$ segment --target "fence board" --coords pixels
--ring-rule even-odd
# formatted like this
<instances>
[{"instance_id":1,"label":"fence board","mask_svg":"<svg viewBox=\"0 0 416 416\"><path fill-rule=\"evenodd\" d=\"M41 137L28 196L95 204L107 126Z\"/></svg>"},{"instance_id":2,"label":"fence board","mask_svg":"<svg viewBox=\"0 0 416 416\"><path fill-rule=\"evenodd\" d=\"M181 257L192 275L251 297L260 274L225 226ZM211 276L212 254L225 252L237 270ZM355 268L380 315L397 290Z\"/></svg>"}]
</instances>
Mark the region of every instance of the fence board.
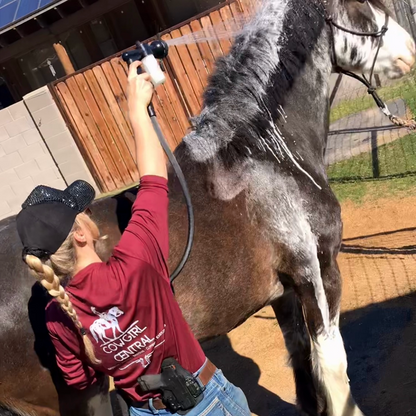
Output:
<instances>
[{"instance_id":1,"label":"fence board","mask_svg":"<svg viewBox=\"0 0 416 416\"><path fill-rule=\"evenodd\" d=\"M201 102L201 97L203 93L204 88L201 82L194 64L189 52L187 45L179 45L176 47L179 56L181 60L187 76L193 89L194 93L199 105L198 107L198 111L200 110ZM180 30L175 30L170 33L173 39L182 37Z\"/></svg>"},{"instance_id":2,"label":"fence board","mask_svg":"<svg viewBox=\"0 0 416 416\"><path fill-rule=\"evenodd\" d=\"M208 71L208 73L212 73L214 71L215 65L215 58L207 41L203 42L199 42L197 46L200 52L202 58ZM195 20L190 23L190 26L193 32L198 32L203 30L203 28L199 20Z\"/></svg>"},{"instance_id":3,"label":"fence board","mask_svg":"<svg viewBox=\"0 0 416 416\"><path fill-rule=\"evenodd\" d=\"M225 29L231 34L232 34L235 29L239 27L234 17L231 9L230 6L226 6L223 8L219 10ZM231 48L232 42L234 40L235 36L234 34L230 35L229 42L230 43L229 48Z\"/></svg>"},{"instance_id":4,"label":"fence board","mask_svg":"<svg viewBox=\"0 0 416 416\"><path fill-rule=\"evenodd\" d=\"M196 115L199 111L200 105L199 101L194 92L179 55L176 47L170 47L170 51L169 55L167 59L170 63L171 67L173 67L175 72L174 75L180 85L182 90L189 109L192 115ZM162 37L163 40L168 40L173 38L168 34Z\"/></svg>"},{"instance_id":5,"label":"fence board","mask_svg":"<svg viewBox=\"0 0 416 416\"><path fill-rule=\"evenodd\" d=\"M101 68L107 82L103 81L101 84L101 75L100 71L96 71L99 67L93 69L97 78L100 82L100 86L107 101L110 110L120 130L121 135L132 155L133 161L135 157L134 152L134 147L135 145L131 127L123 112L121 102L122 100L125 104L125 109L127 112L127 100L118 80L113 67L109 61L102 64Z\"/></svg>"},{"instance_id":6,"label":"fence board","mask_svg":"<svg viewBox=\"0 0 416 416\"><path fill-rule=\"evenodd\" d=\"M120 152L118 147L111 134L101 111L100 108L106 105L105 100L98 102L99 96L95 96L89 87L86 78L87 74L91 74L92 78L94 76L90 70L74 77L79 87L79 88L92 117L89 128L93 130L95 134L99 137L104 150L107 167L110 171L114 172L113 179L117 186L124 186L125 183L131 183L131 178L124 162L124 157Z\"/></svg>"},{"instance_id":7,"label":"fence board","mask_svg":"<svg viewBox=\"0 0 416 416\"><path fill-rule=\"evenodd\" d=\"M244 0L237 0L237 2L232 4L232 7L233 5L235 9L238 3L238 7L242 13L246 18L249 18L251 12L249 6Z\"/></svg>"},{"instance_id":8,"label":"fence board","mask_svg":"<svg viewBox=\"0 0 416 416\"><path fill-rule=\"evenodd\" d=\"M207 79L208 75L207 69L202 57L199 49L196 43L191 43L186 45L195 68L201 84L204 88L207 83ZM181 27L180 30L181 35L192 35L192 28L188 25L184 25L186 26Z\"/></svg>"},{"instance_id":9,"label":"fence board","mask_svg":"<svg viewBox=\"0 0 416 416\"><path fill-rule=\"evenodd\" d=\"M62 101L67 108L69 114L74 122L74 124L78 133L78 137L80 141L79 146L84 149L90 155L89 159L95 168L94 171L98 178L103 191L108 191L115 188L115 185L111 175L108 171L104 161L93 138L75 101L66 83L63 82L56 85L55 87L60 95Z\"/></svg>"},{"instance_id":10,"label":"fence board","mask_svg":"<svg viewBox=\"0 0 416 416\"><path fill-rule=\"evenodd\" d=\"M87 150L84 146L80 135L80 131L76 125L70 111L68 106L64 99L63 95L57 86L53 89L49 84L49 89L61 112L67 126L70 131L83 158L96 183L100 183L100 178L97 174L97 162L91 159ZM65 84L63 82L62 85L66 88Z\"/></svg>"},{"instance_id":11,"label":"fence board","mask_svg":"<svg viewBox=\"0 0 416 416\"><path fill-rule=\"evenodd\" d=\"M247 18L247 15L244 10L239 0L235 2L230 4L230 8L232 13L235 20L238 24L239 28L243 26L243 21L239 19Z\"/></svg>"},{"instance_id":12,"label":"fence board","mask_svg":"<svg viewBox=\"0 0 416 416\"><path fill-rule=\"evenodd\" d=\"M113 144L117 147L120 161L123 167L125 166L128 176L123 175L123 178L127 183L136 181L139 179L136 164L133 158L133 143L129 147L125 140L124 134L122 134L120 129L122 126L117 123L114 117L116 110L107 100L103 93L104 90L111 91L101 66L97 66L91 70L84 73L87 82L91 90L92 94L96 100L105 122Z\"/></svg>"},{"instance_id":13,"label":"fence board","mask_svg":"<svg viewBox=\"0 0 416 416\"><path fill-rule=\"evenodd\" d=\"M155 94L153 98L152 103L156 112L158 122L163 133L170 147L170 148L174 149L176 146L176 141L174 133L171 125L168 120L168 116L166 115L164 107L161 102L159 95Z\"/></svg>"},{"instance_id":14,"label":"fence board","mask_svg":"<svg viewBox=\"0 0 416 416\"><path fill-rule=\"evenodd\" d=\"M179 124L180 124L183 134L185 134L190 125L188 116L184 107L183 99L181 95L178 87L175 87L169 67L166 64L168 73L166 82L164 86L169 97L174 111Z\"/></svg>"},{"instance_id":15,"label":"fence board","mask_svg":"<svg viewBox=\"0 0 416 416\"><path fill-rule=\"evenodd\" d=\"M172 149L176 148L177 144L181 141L184 133L179 123L168 96L164 87L163 86L159 86L156 91L156 96L153 101L157 98L159 101L159 103L162 108L165 115L166 121L169 125L172 131L173 136L172 137L172 142L169 143Z\"/></svg>"},{"instance_id":16,"label":"fence board","mask_svg":"<svg viewBox=\"0 0 416 416\"><path fill-rule=\"evenodd\" d=\"M215 59L217 59L222 56L223 56L223 53L220 45L218 41L219 40L209 40L208 43L212 53ZM200 18L202 27L208 29L212 27L213 25L210 16L205 16L205 17Z\"/></svg>"},{"instance_id":17,"label":"fence board","mask_svg":"<svg viewBox=\"0 0 416 416\"><path fill-rule=\"evenodd\" d=\"M213 24L220 32L225 32L226 30L223 20L219 11L215 11L210 14L210 17ZM221 47L223 55L228 53L231 46L231 42L230 39L227 39L222 37L219 39L219 43Z\"/></svg>"},{"instance_id":18,"label":"fence board","mask_svg":"<svg viewBox=\"0 0 416 416\"><path fill-rule=\"evenodd\" d=\"M105 163L106 169L111 175L115 186L114 188L123 186L123 182L120 176L120 174L112 159L111 155L106 145L103 137L95 124L94 119L86 100L81 91L78 84L77 75L66 80L66 83L70 89L75 102L82 114L91 136L100 152ZM111 183L107 185L111 190Z\"/></svg>"},{"instance_id":19,"label":"fence board","mask_svg":"<svg viewBox=\"0 0 416 416\"><path fill-rule=\"evenodd\" d=\"M114 82L110 83L110 86L115 96L115 98L123 114L129 128L131 135L133 134L131 126L129 122L128 109L127 99L126 94L127 82L127 78L126 67L122 63L121 58L115 58L110 61L112 67L116 76L118 83Z\"/></svg>"}]
</instances>

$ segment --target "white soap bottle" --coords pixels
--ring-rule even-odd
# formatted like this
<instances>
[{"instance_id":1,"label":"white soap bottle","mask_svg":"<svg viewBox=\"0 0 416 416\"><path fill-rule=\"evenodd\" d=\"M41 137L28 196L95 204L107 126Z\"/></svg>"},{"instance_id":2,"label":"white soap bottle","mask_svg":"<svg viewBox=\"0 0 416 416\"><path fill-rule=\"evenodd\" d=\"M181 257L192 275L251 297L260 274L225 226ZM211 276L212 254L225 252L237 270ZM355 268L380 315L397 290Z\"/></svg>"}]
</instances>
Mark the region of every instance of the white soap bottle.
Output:
<instances>
[{"instance_id":1,"label":"white soap bottle","mask_svg":"<svg viewBox=\"0 0 416 416\"><path fill-rule=\"evenodd\" d=\"M166 81L166 77L161 69L159 64L153 54L149 54L143 58L142 61L143 67L146 72L151 76L151 80L155 88L156 87L162 84Z\"/></svg>"}]
</instances>

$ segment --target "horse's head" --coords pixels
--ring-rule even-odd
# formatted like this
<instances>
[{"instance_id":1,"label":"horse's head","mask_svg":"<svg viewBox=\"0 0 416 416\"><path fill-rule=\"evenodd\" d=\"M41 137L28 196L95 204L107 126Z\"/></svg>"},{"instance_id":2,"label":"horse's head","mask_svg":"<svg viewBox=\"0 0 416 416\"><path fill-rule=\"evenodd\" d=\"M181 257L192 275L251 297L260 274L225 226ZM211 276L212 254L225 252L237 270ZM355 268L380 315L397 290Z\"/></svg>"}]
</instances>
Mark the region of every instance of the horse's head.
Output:
<instances>
[{"instance_id":1,"label":"horse's head","mask_svg":"<svg viewBox=\"0 0 416 416\"><path fill-rule=\"evenodd\" d=\"M327 4L328 9L329 21L333 36L335 57L333 57L335 64L345 70L364 73L383 73L390 78L397 78L409 72L415 61L415 44L411 36L393 18L380 0L333 0ZM387 26L387 31L383 28Z\"/></svg>"}]
</instances>

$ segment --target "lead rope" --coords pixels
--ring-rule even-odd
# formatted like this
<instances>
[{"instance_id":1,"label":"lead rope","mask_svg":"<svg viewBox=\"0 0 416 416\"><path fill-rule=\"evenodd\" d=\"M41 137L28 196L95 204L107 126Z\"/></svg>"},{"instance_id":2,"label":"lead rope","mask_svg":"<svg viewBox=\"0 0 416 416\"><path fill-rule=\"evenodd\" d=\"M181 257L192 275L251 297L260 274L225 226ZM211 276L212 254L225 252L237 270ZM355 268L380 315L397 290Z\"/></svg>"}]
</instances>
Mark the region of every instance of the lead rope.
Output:
<instances>
[{"instance_id":1,"label":"lead rope","mask_svg":"<svg viewBox=\"0 0 416 416\"><path fill-rule=\"evenodd\" d=\"M359 81L367 87L367 91L373 98L375 102L384 115L395 125L408 128L410 130L416 130L416 120L412 119L405 119L401 118L396 115L392 114L388 107L385 103L376 92L376 88L370 83L364 75L361 77L358 75L349 71L345 71L340 68L337 71L345 75L353 78Z\"/></svg>"}]
</instances>

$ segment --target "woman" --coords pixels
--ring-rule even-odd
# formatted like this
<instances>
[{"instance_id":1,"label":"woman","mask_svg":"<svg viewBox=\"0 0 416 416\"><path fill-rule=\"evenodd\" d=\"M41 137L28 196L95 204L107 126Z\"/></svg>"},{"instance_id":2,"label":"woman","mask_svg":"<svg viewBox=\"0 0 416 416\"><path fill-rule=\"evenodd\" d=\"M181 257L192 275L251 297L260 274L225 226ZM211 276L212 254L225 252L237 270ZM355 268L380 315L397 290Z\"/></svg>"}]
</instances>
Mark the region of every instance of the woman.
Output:
<instances>
[{"instance_id":1,"label":"woman","mask_svg":"<svg viewBox=\"0 0 416 416\"><path fill-rule=\"evenodd\" d=\"M188 415L213 414L251 415L243 392L227 381L219 370L207 360L199 344L191 332L171 291L167 264L168 252L168 201L167 172L164 155L147 113L147 107L153 95L153 87L147 74L136 75L139 62L130 65L128 80L128 96L129 114L135 137L137 164L141 179L141 185L132 210L132 218L107 263L101 261L95 250L95 244L100 237L98 227L84 212L95 196L93 188L85 182L77 181L64 191L38 186L27 198L17 218L18 231L24 247L22 256L34 275L54 298L47 307L46 313L48 329L56 350L56 359L68 385L83 389L96 382L96 372L102 372L114 378L115 385L129 403L131 415L171 414L178 410L171 403L161 399L160 390L152 388L150 392L139 386L138 377L159 374L165 359L174 358L180 364L171 367L177 371L181 365L189 374L203 393L196 399L200 401L189 410ZM61 286L64 279L69 279L65 289Z\"/></svg>"}]
</instances>

